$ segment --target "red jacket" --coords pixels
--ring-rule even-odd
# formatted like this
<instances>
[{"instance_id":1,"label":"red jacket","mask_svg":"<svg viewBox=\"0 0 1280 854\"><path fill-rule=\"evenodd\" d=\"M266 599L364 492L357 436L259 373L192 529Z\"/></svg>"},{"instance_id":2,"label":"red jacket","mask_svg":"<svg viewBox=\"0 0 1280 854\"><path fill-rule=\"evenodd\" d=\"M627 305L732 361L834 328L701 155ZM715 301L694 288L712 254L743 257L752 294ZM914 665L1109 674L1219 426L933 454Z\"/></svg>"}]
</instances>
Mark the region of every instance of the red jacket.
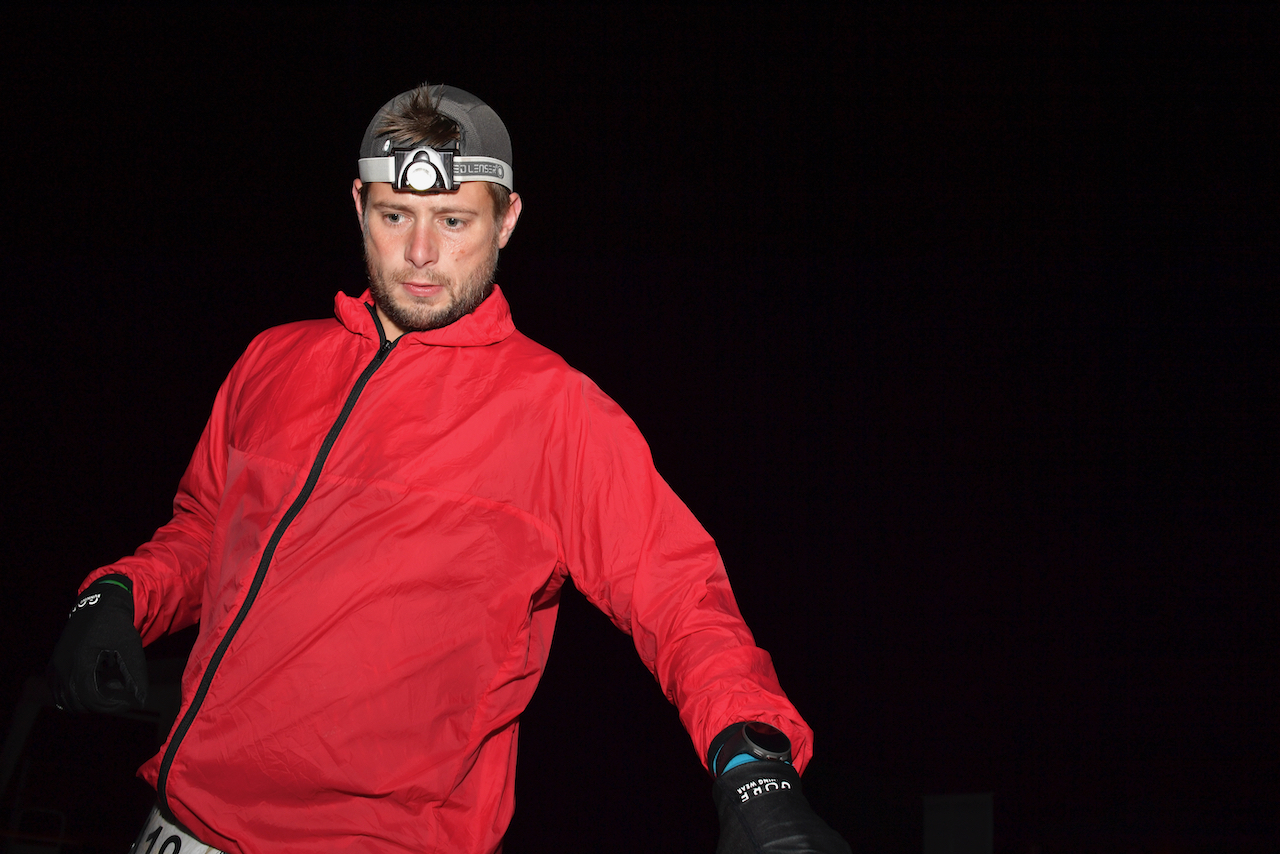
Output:
<instances>
[{"instance_id":1,"label":"red jacket","mask_svg":"<svg viewBox=\"0 0 1280 854\"><path fill-rule=\"evenodd\" d=\"M443 329L414 333L382 346L367 297L336 296L336 319L289 324L258 335L225 380L175 500L175 517L134 555L89 576L121 571L133 580L137 625L146 643L199 620L199 634L184 675L179 720L161 752L140 769L172 813L203 841L231 852L496 851L512 814L517 726L546 662L561 586L567 577L624 632L675 705L700 757L717 731L740 719L768 721L790 734L801 770L809 757L811 732L780 690L771 663L742 622L713 541L655 471L644 439L617 405L559 357L515 331L506 300L497 289L476 312Z\"/></svg>"}]
</instances>

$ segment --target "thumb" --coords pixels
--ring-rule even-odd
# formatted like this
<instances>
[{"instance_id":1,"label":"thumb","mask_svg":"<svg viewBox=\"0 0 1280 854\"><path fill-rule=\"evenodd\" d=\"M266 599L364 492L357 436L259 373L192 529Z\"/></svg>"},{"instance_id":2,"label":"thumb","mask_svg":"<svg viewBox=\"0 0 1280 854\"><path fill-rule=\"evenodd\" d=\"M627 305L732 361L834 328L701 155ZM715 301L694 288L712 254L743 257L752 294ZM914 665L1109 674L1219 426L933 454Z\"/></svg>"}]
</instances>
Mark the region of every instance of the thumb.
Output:
<instances>
[{"instance_id":1,"label":"thumb","mask_svg":"<svg viewBox=\"0 0 1280 854\"><path fill-rule=\"evenodd\" d=\"M141 708L145 703L148 690L148 677L145 660L139 647L137 656L129 655L131 651L103 650L99 654L94 676L95 686L98 694L109 708L103 711L121 712L131 708Z\"/></svg>"}]
</instances>

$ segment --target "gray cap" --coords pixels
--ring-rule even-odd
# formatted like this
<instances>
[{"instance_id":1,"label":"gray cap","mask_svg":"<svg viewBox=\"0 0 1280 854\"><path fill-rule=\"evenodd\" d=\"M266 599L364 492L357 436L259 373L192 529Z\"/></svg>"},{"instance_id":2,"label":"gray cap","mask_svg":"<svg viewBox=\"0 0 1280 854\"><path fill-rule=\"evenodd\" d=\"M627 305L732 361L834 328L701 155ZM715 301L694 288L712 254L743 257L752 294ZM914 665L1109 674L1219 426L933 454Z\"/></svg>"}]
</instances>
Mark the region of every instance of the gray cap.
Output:
<instances>
[{"instance_id":1,"label":"gray cap","mask_svg":"<svg viewBox=\"0 0 1280 854\"><path fill-rule=\"evenodd\" d=\"M452 150L452 181L489 181L513 190L511 142L506 129L496 112L477 97L456 87L438 85L431 87L430 92L439 112L457 124L461 135L456 150ZM403 106L414 95L412 90L400 94L383 106L368 125L361 143L359 168L362 181L387 181L399 185L393 151L404 146L377 132L389 112Z\"/></svg>"}]
</instances>

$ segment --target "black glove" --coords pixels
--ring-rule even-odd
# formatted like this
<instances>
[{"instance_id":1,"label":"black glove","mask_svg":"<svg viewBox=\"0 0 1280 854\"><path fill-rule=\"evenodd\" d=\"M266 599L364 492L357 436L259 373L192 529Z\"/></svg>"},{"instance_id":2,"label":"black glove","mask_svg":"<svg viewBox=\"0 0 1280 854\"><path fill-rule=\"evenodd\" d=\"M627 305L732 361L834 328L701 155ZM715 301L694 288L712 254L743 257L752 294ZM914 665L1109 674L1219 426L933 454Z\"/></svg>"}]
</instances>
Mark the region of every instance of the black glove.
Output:
<instances>
[{"instance_id":1,"label":"black glove","mask_svg":"<svg viewBox=\"0 0 1280 854\"><path fill-rule=\"evenodd\" d=\"M148 686L146 663L140 636L133 624L134 610L131 581L123 575L110 575L96 580L83 591L72 611L47 668L47 678L56 704L59 708L79 712L121 712L144 705Z\"/></svg>"},{"instance_id":2,"label":"black glove","mask_svg":"<svg viewBox=\"0 0 1280 854\"><path fill-rule=\"evenodd\" d=\"M757 760L746 762L723 773L714 782L713 791L720 822L720 835L717 854L851 854L851 847L815 813L802 793L799 774L789 763L773 760Z\"/></svg>"}]
</instances>

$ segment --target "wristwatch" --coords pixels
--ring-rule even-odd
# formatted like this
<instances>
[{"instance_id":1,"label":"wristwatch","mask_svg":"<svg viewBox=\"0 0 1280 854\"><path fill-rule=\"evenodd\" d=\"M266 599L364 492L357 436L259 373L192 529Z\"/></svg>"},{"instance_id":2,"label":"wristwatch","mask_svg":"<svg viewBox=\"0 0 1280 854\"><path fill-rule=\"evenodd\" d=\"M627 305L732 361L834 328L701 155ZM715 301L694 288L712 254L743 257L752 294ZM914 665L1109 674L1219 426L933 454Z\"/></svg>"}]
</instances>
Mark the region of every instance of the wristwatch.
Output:
<instances>
[{"instance_id":1,"label":"wristwatch","mask_svg":"<svg viewBox=\"0 0 1280 854\"><path fill-rule=\"evenodd\" d=\"M786 735L772 725L756 722L747 722L731 726L715 740L723 741L712 757L710 762L712 774L717 777L733 767L752 760L772 760L790 763L792 759L791 744Z\"/></svg>"}]
</instances>

